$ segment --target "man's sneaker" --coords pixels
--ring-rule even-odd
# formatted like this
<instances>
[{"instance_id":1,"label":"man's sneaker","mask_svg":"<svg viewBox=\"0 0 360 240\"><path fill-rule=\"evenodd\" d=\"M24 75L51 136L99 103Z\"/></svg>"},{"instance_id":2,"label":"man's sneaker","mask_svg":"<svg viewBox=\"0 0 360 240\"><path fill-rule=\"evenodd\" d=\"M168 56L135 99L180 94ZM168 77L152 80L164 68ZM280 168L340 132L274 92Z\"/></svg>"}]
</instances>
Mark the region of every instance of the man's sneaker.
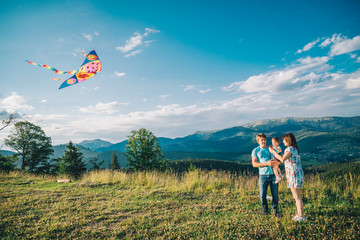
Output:
<instances>
[{"instance_id":1,"label":"man's sneaker","mask_svg":"<svg viewBox=\"0 0 360 240\"><path fill-rule=\"evenodd\" d=\"M279 183L282 179L279 175L277 178L276 176L275 184Z\"/></svg>"},{"instance_id":2,"label":"man's sneaker","mask_svg":"<svg viewBox=\"0 0 360 240\"><path fill-rule=\"evenodd\" d=\"M268 215L269 213L270 212L266 209L262 209L260 212L260 215Z\"/></svg>"},{"instance_id":3,"label":"man's sneaker","mask_svg":"<svg viewBox=\"0 0 360 240\"><path fill-rule=\"evenodd\" d=\"M274 209L273 213L275 217L279 217L280 216L278 208L277 208L275 209Z\"/></svg>"}]
</instances>

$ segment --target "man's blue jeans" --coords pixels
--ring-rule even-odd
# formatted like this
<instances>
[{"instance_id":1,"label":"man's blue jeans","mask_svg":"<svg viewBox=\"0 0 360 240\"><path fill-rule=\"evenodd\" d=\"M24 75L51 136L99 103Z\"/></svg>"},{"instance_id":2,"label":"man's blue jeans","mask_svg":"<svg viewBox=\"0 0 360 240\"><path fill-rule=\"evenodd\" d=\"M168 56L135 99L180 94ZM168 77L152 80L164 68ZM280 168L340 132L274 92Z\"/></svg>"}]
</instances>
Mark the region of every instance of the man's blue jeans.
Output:
<instances>
[{"instance_id":1,"label":"man's blue jeans","mask_svg":"<svg viewBox=\"0 0 360 240\"><path fill-rule=\"evenodd\" d=\"M274 174L270 175L259 175L259 186L260 198L262 206L263 211L268 214L268 204L266 196L267 196L267 191L269 184L272 196L272 202L274 211L277 212L278 210L278 184L275 184L275 180L276 178Z\"/></svg>"}]
</instances>

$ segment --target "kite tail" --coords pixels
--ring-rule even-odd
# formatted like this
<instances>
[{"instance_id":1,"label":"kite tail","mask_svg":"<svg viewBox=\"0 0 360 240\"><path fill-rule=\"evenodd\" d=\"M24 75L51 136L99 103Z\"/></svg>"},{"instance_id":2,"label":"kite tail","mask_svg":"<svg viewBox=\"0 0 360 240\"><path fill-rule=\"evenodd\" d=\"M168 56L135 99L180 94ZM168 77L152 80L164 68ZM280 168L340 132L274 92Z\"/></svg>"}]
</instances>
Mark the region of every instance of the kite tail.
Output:
<instances>
[{"instance_id":1,"label":"kite tail","mask_svg":"<svg viewBox=\"0 0 360 240\"><path fill-rule=\"evenodd\" d=\"M82 51L82 55L87 56L89 55L85 54L84 49Z\"/></svg>"},{"instance_id":2,"label":"kite tail","mask_svg":"<svg viewBox=\"0 0 360 240\"><path fill-rule=\"evenodd\" d=\"M55 72L57 74L74 74L78 72L78 70L68 71L61 71L45 64L40 64L36 63L26 60L26 62L28 62L30 64L35 65L41 67L43 67Z\"/></svg>"}]
</instances>

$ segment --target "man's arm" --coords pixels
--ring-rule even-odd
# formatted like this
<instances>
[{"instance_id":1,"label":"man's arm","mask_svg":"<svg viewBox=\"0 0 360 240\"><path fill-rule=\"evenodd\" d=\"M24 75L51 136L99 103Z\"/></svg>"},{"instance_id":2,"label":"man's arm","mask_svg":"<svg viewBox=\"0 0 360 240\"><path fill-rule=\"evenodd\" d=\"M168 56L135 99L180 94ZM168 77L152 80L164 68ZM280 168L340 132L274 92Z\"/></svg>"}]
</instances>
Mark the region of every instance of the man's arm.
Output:
<instances>
[{"instance_id":1,"label":"man's arm","mask_svg":"<svg viewBox=\"0 0 360 240\"><path fill-rule=\"evenodd\" d=\"M258 162L258 158L256 157L252 157L252 163L253 167L262 167L269 166L271 167L275 165L275 161L273 160L267 161L269 162L262 163Z\"/></svg>"}]
</instances>

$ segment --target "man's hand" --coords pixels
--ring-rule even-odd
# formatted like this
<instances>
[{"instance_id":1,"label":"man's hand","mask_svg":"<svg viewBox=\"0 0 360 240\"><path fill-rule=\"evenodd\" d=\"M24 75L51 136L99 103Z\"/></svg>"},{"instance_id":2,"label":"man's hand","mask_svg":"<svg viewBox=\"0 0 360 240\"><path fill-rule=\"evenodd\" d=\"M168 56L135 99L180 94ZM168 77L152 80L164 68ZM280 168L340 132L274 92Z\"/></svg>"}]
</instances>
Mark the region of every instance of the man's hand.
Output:
<instances>
[{"instance_id":1,"label":"man's hand","mask_svg":"<svg viewBox=\"0 0 360 240\"><path fill-rule=\"evenodd\" d=\"M276 161L277 160L272 159L271 160L267 162L267 166L274 167L276 164L275 165Z\"/></svg>"}]
</instances>

